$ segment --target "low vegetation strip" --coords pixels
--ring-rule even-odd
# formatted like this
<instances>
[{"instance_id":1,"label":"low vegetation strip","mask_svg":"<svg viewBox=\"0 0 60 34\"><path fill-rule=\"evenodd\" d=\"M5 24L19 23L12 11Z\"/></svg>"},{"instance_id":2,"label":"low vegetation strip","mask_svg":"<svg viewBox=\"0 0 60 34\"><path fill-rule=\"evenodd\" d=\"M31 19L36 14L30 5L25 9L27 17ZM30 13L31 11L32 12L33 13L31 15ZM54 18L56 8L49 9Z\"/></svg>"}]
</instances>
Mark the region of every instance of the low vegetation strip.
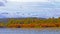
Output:
<instances>
[{"instance_id":1,"label":"low vegetation strip","mask_svg":"<svg viewBox=\"0 0 60 34\"><path fill-rule=\"evenodd\" d=\"M0 25L0 28L6 27L7 28L43 28L47 27L45 28L50 27L60 27L60 23L56 24L52 23L53 24L10 24L6 26L4 25Z\"/></svg>"},{"instance_id":2,"label":"low vegetation strip","mask_svg":"<svg viewBox=\"0 0 60 34\"><path fill-rule=\"evenodd\" d=\"M51 27L60 27L60 24L56 24L52 23L54 24L13 24L6 26L9 28L40 28Z\"/></svg>"},{"instance_id":3,"label":"low vegetation strip","mask_svg":"<svg viewBox=\"0 0 60 34\"><path fill-rule=\"evenodd\" d=\"M54 18L54 17L53 18L48 18L48 19L42 18L42 19L41 18L8 18L8 19L6 19L6 20L5 19L3 20L3 19L0 20L0 28L45 28L46 27L47 28L47 27L60 27L60 17L59 18ZM4 21L5 20L5 21Z\"/></svg>"}]
</instances>

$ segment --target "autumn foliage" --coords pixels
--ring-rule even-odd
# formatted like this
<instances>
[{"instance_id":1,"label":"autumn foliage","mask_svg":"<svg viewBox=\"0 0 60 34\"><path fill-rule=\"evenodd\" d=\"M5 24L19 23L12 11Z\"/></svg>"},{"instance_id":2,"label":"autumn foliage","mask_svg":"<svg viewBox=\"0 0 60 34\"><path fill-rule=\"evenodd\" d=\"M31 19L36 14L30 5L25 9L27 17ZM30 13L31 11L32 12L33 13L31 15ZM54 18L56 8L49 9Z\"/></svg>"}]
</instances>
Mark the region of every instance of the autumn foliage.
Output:
<instances>
[{"instance_id":1,"label":"autumn foliage","mask_svg":"<svg viewBox=\"0 0 60 34\"><path fill-rule=\"evenodd\" d=\"M56 18L52 17L54 18L43 19L37 18L10 18L8 22L6 23L2 23L1 21L0 25L1 27L12 28L35 28L48 27L60 27L60 18Z\"/></svg>"}]
</instances>

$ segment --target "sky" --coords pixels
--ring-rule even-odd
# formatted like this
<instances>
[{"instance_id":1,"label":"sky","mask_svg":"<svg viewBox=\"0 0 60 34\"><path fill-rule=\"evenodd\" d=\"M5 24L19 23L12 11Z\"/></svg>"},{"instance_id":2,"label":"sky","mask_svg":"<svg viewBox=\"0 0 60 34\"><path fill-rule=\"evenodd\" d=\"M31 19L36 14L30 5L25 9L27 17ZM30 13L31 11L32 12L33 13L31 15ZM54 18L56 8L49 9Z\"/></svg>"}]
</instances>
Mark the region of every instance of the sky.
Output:
<instances>
[{"instance_id":1,"label":"sky","mask_svg":"<svg viewBox=\"0 0 60 34\"><path fill-rule=\"evenodd\" d=\"M60 1L59 3L60 0L0 0L0 18L10 18L23 17L37 17L46 18L57 17L55 18L60 17Z\"/></svg>"},{"instance_id":2,"label":"sky","mask_svg":"<svg viewBox=\"0 0 60 34\"><path fill-rule=\"evenodd\" d=\"M49 0L9 0L7 1L19 2L47 2Z\"/></svg>"},{"instance_id":3,"label":"sky","mask_svg":"<svg viewBox=\"0 0 60 34\"><path fill-rule=\"evenodd\" d=\"M60 0L6 0L8 1L19 2L54 2L52 1L60 2Z\"/></svg>"}]
</instances>

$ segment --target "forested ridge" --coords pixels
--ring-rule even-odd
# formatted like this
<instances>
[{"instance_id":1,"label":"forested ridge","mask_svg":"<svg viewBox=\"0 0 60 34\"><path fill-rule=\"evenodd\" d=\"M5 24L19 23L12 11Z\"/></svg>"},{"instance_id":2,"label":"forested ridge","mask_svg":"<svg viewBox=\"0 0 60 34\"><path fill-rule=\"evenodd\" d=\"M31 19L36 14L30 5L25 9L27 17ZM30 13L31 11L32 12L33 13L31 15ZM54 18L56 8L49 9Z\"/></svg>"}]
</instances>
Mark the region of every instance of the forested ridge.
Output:
<instances>
[{"instance_id":1,"label":"forested ridge","mask_svg":"<svg viewBox=\"0 0 60 34\"><path fill-rule=\"evenodd\" d=\"M0 19L0 28L35 28L48 27L60 27L60 17L58 18L53 18L55 17L49 18L45 19L47 18L37 18L33 17L35 18L7 18L5 22L5 19L4 21Z\"/></svg>"}]
</instances>

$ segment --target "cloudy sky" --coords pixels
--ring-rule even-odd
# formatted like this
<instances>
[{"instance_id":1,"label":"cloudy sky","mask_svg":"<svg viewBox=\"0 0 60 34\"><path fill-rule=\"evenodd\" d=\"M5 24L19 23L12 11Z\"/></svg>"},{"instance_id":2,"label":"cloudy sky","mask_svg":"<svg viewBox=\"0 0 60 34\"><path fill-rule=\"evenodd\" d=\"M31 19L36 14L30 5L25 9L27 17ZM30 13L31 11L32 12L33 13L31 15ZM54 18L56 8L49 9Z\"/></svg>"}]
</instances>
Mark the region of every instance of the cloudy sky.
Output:
<instances>
[{"instance_id":1,"label":"cloudy sky","mask_svg":"<svg viewBox=\"0 0 60 34\"><path fill-rule=\"evenodd\" d=\"M19 2L47 2L49 0L9 0L7 1Z\"/></svg>"},{"instance_id":2,"label":"cloudy sky","mask_svg":"<svg viewBox=\"0 0 60 34\"><path fill-rule=\"evenodd\" d=\"M60 17L60 1L58 0L0 0L0 18L7 18L5 17L9 18L14 17L12 18L17 17L40 17L45 18L54 17L58 18L56 17Z\"/></svg>"},{"instance_id":3,"label":"cloudy sky","mask_svg":"<svg viewBox=\"0 0 60 34\"><path fill-rule=\"evenodd\" d=\"M19 2L48 2L53 1L60 2L60 0L6 0L8 1Z\"/></svg>"}]
</instances>

